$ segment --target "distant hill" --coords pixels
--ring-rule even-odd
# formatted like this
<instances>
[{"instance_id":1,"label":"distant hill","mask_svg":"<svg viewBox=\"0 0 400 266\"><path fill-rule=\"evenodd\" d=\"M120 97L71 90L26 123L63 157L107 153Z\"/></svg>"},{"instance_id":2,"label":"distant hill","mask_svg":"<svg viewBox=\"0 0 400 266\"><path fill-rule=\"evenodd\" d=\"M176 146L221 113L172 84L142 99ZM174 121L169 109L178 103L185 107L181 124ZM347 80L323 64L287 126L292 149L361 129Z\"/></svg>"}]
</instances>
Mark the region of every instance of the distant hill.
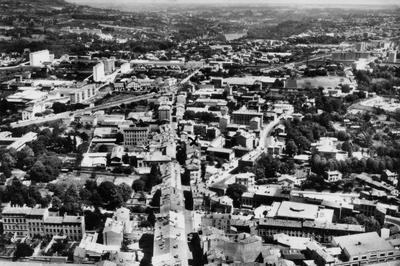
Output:
<instances>
[{"instance_id":1,"label":"distant hill","mask_svg":"<svg viewBox=\"0 0 400 266\"><path fill-rule=\"evenodd\" d=\"M46 7L44 6L53 7L65 7L74 5L63 0L0 0L0 5L19 6L23 7L28 5L29 6Z\"/></svg>"}]
</instances>

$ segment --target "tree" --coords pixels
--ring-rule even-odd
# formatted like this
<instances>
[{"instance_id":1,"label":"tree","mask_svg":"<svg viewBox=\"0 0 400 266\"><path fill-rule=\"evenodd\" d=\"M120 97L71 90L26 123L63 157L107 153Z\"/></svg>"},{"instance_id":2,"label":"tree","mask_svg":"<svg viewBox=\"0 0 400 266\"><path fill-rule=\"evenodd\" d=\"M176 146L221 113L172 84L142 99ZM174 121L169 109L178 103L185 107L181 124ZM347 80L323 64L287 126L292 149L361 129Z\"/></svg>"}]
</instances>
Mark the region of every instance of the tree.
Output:
<instances>
[{"instance_id":1,"label":"tree","mask_svg":"<svg viewBox=\"0 0 400 266\"><path fill-rule=\"evenodd\" d=\"M51 203L53 209L59 210L62 206L62 202L61 199L56 196L53 196Z\"/></svg>"},{"instance_id":2,"label":"tree","mask_svg":"<svg viewBox=\"0 0 400 266\"><path fill-rule=\"evenodd\" d=\"M348 217L344 217L341 221L341 223L349 224L353 224L358 225L359 223L357 219L355 217L351 216L346 216Z\"/></svg>"},{"instance_id":3,"label":"tree","mask_svg":"<svg viewBox=\"0 0 400 266\"><path fill-rule=\"evenodd\" d=\"M3 163L0 167L1 173L2 171L4 175L7 179L11 177L12 176L12 172L9 165L5 163Z\"/></svg>"},{"instance_id":4,"label":"tree","mask_svg":"<svg viewBox=\"0 0 400 266\"><path fill-rule=\"evenodd\" d=\"M123 202L124 202L122 197L117 187L113 183L109 181L104 181L106 182L101 183L97 190L104 203L105 203L108 208L113 210L122 206Z\"/></svg>"},{"instance_id":5,"label":"tree","mask_svg":"<svg viewBox=\"0 0 400 266\"><path fill-rule=\"evenodd\" d=\"M138 179L134 181L132 187L133 185L133 188L135 192L139 192L144 190L146 182L141 179Z\"/></svg>"},{"instance_id":6,"label":"tree","mask_svg":"<svg viewBox=\"0 0 400 266\"><path fill-rule=\"evenodd\" d=\"M102 214L101 213L97 207L94 212L90 211L86 211L84 212L85 220L85 224L86 230L96 230L104 226L104 222L105 216Z\"/></svg>"},{"instance_id":7,"label":"tree","mask_svg":"<svg viewBox=\"0 0 400 266\"><path fill-rule=\"evenodd\" d=\"M147 220L152 227L154 227L156 220L156 216L155 216L153 211L151 210L149 214L148 215Z\"/></svg>"},{"instance_id":8,"label":"tree","mask_svg":"<svg viewBox=\"0 0 400 266\"><path fill-rule=\"evenodd\" d=\"M30 147L31 147L35 154L35 156L38 156L46 152L46 147L45 143L41 140L38 139L30 143Z\"/></svg>"},{"instance_id":9,"label":"tree","mask_svg":"<svg viewBox=\"0 0 400 266\"><path fill-rule=\"evenodd\" d=\"M17 162L16 157L15 155L15 157L8 151L4 153L1 153L0 155L1 159L1 163L3 164L7 164L10 168L14 168L15 167Z\"/></svg>"},{"instance_id":10,"label":"tree","mask_svg":"<svg viewBox=\"0 0 400 266\"><path fill-rule=\"evenodd\" d=\"M71 215L75 215L81 211L81 199L80 199L78 190L75 184L71 184L67 189L64 196L63 203L61 210L62 213L66 213Z\"/></svg>"},{"instance_id":11,"label":"tree","mask_svg":"<svg viewBox=\"0 0 400 266\"><path fill-rule=\"evenodd\" d=\"M159 188L154 194L152 199L150 203L151 206L154 207L160 207L161 191Z\"/></svg>"},{"instance_id":12,"label":"tree","mask_svg":"<svg viewBox=\"0 0 400 266\"><path fill-rule=\"evenodd\" d=\"M30 257L33 253L34 250L27 244L25 243L20 243L18 244L17 244L15 253L14 254L14 259L16 260L20 258L26 257Z\"/></svg>"},{"instance_id":13,"label":"tree","mask_svg":"<svg viewBox=\"0 0 400 266\"><path fill-rule=\"evenodd\" d=\"M68 109L66 105L66 104L58 102L54 102L56 103L53 103L52 108L55 114L62 113L62 112L66 112Z\"/></svg>"},{"instance_id":14,"label":"tree","mask_svg":"<svg viewBox=\"0 0 400 266\"><path fill-rule=\"evenodd\" d=\"M160 169L159 168L157 165L153 164L151 167L151 169L150 173L147 177L146 182L146 189L147 191L151 191L151 189L153 186L162 182Z\"/></svg>"},{"instance_id":15,"label":"tree","mask_svg":"<svg viewBox=\"0 0 400 266\"><path fill-rule=\"evenodd\" d=\"M117 186L119 187L117 187L120 194L121 195L124 202L128 201L131 197L132 193L133 192L131 187L124 183L121 184Z\"/></svg>"},{"instance_id":16,"label":"tree","mask_svg":"<svg viewBox=\"0 0 400 266\"><path fill-rule=\"evenodd\" d=\"M145 233L147 234L143 234L139 241L139 246L143 251L144 255L141 261L140 265L151 265L151 259L153 255L154 236L153 234L149 234Z\"/></svg>"},{"instance_id":17,"label":"tree","mask_svg":"<svg viewBox=\"0 0 400 266\"><path fill-rule=\"evenodd\" d=\"M233 201L233 206L237 208L240 207L240 202L242 194L247 191L247 188L243 185L235 183L233 184L228 185L228 187L226 191L226 195L230 197Z\"/></svg>"},{"instance_id":18,"label":"tree","mask_svg":"<svg viewBox=\"0 0 400 266\"><path fill-rule=\"evenodd\" d=\"M30 166L30 167L34 164L31 164L30 160L34 160L34 157L35 155L33 151L29 146L25 146L23 149L17 152L17 167L21 169L23 169Z\"/></svg>"},{"instance_id":19,"label":"tree","mask_svg":"<svg viewBox=\"0 0 400 266\"><path fill-rule=\"evenodd\" d=\"M298 148L296 144L293 140L289 140L287 144L286 145L286 153L291 157L292 157L297 154L298 150Z\"/></svg>"},{"instance_id":20,"label":"tree","mask_svg":"<svg viewBox=\"0 0 400 266\"><path fill-rule=\"evenodd\" d=\"M123 133L119 132L116 134L116 143L120 144L124 142L124 137Z\"/></svg>"},{"instance_id":21,"label":"tree","mask_svg":"<svg viewBox=\"0 0 400 266\"><path fill-rule=\"evenodd\" d=\"M356 215L356 218L360 225L366 226L365 227L366 232L370 232L374 231L378 232L381 228L381 226L379 222L374 217L370 217L366 216L363 214L360 214Z\"/></svg>"}]
</instances>

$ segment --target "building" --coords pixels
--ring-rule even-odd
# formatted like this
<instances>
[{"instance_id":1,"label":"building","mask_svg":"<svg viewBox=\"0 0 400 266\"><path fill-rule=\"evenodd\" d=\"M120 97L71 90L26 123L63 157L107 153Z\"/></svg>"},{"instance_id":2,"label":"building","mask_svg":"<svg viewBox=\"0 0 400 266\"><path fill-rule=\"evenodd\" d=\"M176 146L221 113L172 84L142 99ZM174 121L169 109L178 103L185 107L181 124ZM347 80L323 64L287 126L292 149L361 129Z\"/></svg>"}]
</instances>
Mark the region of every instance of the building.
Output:
<instances>
[{"instance_id":1,"label":"building","mask_svg":"<svg viewBox=\"0 0 400 266\"><path fill-rule=\"evenodd\" d=\"M313 238L319 242L326 243L330 242L334 236L338 236L361 233L365 232L365 228L360 225L347 224L329 223L324 223L312 221L290 220L285 219L269 218L261 218L258 223L257 229L259 236L267 238L268 237L273 237L275 234L284 233L290 236L301 237Z\"/></svg>"},{"instance_id":2,"label":"building","mask_svg":"<svg viewBox=\"0 0 400 266\"><path fill-rule=\"evenodd\" d=\"M342 180L342 173L336 170L337 171L326 171L325 178L326 182L330 183L334 183L339 181Z\"/></svg>"},{"instance_id":3,"label":"building","mask_svg":"<svg viewBox=\"0 0 400 266\"><path fill-rule=\"evenodd\" d=\"M235 234L230 234L228 235L221 231L215 228L210 227L203 229L203 234L201 238L201 242L203 250L206 254L217 250L221 251L224 256L226 260L235 262L235 264L254 263L254 262L260 253L262 249L262 239L258 236L245 233Z\"/></svg>"},{"instance_id":4,"label":"building","mask_svg":"<svg viewBox=\"0 0 400 266\"><path fill-rule=\"evenodd\" d=\"M327 243L331 241L332 236L338 236L363 232L365 231L364 227L357 225L333 223L333 219L334 211L317 205L300 203L299 202L283 201L282 203L274 202L266 211L263 215L264 217L259 220L258 229L259 235L265 237L271 237L276 234L284 233L290 236L299 237L313 237L319 242Z\"/></svg>"},{"instance_id":5,"label":"building","mask_svg":"<svg viewBox=\"0 0 400 266\"><path fill-rule=\"evenodd\" d=\"M102 62L100 62L94 66L93 69L93 78L94 82L100 82L104 81L105 77L105 70L104 63Z\"/></svg>"},{"instance_id":6,"label":"building","mask_svg":"<svg viewBox=\"0 0 400 266\"><path fill-rule=\"evenodd\" d=\"M391 51L390 53L389 51L388 58L388 62L391 63L396 63L397 59L397 52L395 51Z\"/></svg>"},{"instance_id":7,"label":"building","mask_svg":"<svg viewBox=\"0 0 400 266\"><path fill-rule=\"evenodd\" d=\"M387 170L384 170L382 175L382 179L390 183L395 186L397 186L398 182L398 174L390 171L391 170L385 169Z\"/></svg>"},{"instance_id":8,"label":"building","mask_svg":"<svg viewBox=\"0 0 400 266\"><path fill-rule=\"evenodd\" d=\"M164 106L160 106L158 110L158 116L160 121L171 121L171 107L167 105L162 105Z\"/></svg>"},{"instance_id":9,"label":"building","mask_svg":"<svg viewBox=\"0 0 400 266\"><path fill-rule=\"evenodd\" d=\"M103 235L103 241L104 245L109 246L116 246L120 247L122 243L123 239L124 223L121 221L115 221L117 220L111 218L107 218L107 219L104 226Z\"/></svg>"},{"instance_id":10,"label":"building","mask_svg":"<svg viewBox=\"0 0 400 266\"><path fill-rule=\"evenodd\" d=\"M131 68L130 63L123 63L120 68L122 74L126 74L130 72L131 70Z\"/></svg>"},{"instance_id":11,"label":"building","mask_svg":"<svg viewBox=\"0 0 400 266\"><path fill-rule=\"evenodd\" d=\"M29 54L30 61L30 65L36 67L42 67L44 63L49 62L51 62L51 58L49 50L43 50L41 51L33 52Z\"/></svg>"},{"instance_id":12,"label":"building","mask_svg":"<svg viewBox=\"0 0 400 266\"><path fill-rule=\"evenodd\" d=\"M2 212L4 234L5 233L9 233L14 234L18 237L32 236L38 235L45 236L64 235L73 240L80 240L85 232L85 225L84 216L70 216L66 215L62 216L55 216L49 213L48 209L31 208L26 206L20 207L8 206L4 208Z\"/></svg>"},{"instance_id":13,"label":"building","mask_svg":"<svg viewBox=\"0 0 400 266\"><path fill-rule=\"evenodd\" d=\"M71 104L82 103L86 102L96 96L99 87L94 84L87 84L81 86L75 87L61 88L56 90L60 95L60 97L68 97L70 98L70 102Z\"/></svg>"},{"instance_id":14,"label":"building","mask_svg":"<svg viewBox=\"0 0 400 266\"><path fill-rule=\"evenodd\" d=\"M247 148L251 150L254 149L254 148L256 144L256 139L255 134L250 133L245 131L240 131L232 138L234 139L236 144L243 147Z\"/></svg>"},{"instance_id":15,"label":"building","mask_svg":"<svg viewBox=\"0 0 400 266\"><path fill-rule=\"evenodd\" d=\"M104 61L103 59L104 69L105 74L110 74L114 72L115 70L115 60L113 59L105 59Z\"/></svg>"},{"instance_id":16,"label":"building","mask_svg":"<svg viewBox=\"0 0 400 266\"><path fill-rule=\"evenodd\" d=\"M224 148L220 148L208 147L207 150L207 154L212 156L230 161L234 159L234 151L231 149Z\"/></svg>"},{"instance_id":17,"label":"building","mask_svg":"<svg viewBox=\"0 0 400 266\"><path fill-rule=\"evenodd\" d=\"M148 139L149 133L150 131L148 127L130 127L132 128L127 128L123 130L124 140L124 146L130 146L147 145L148 143Z\"/></svg>"},{"instance_id":18,"label":"building","mask_svg":"<svg viewBox=\"0 0 400 266\"><path fill-rule=\"evenodd\" d=\"M349 266L391 261L400 260L400 250L396 249L389 241L382 238L375 232L371 232L367 233L357 234L338 237L334 237L332 241L333 244L340 247L344 254Z\"/></svg>"},{"instance_id":19,"label":"building","mask_svg":"<svg viewBox=\"0 0 400 266\"><path fill-rule=\"evenodd\" d=\"M239 109L239 110L232 112L232 123L242 125L250 125L252 119L256 117L260 118L261 127L262 127L263 115L263 113L258 112L254 110L248 110L244 108Z\"/></svg>"},{"instance_id":20,"label":"building","mask_svg":"<svg viewBox=\"0 0 400 266\"><path fill-rule=\"evenodd\" d=\"M37 133L31 132L26 133L26 134L21 137L12 137L12 133L7 131L2 131L4 132L0 132L0 148L12 149L10 148L12 148L18 151L19 151L25 147L27 143L31 142L37 139Z\"/></svg>"}]
</instances>

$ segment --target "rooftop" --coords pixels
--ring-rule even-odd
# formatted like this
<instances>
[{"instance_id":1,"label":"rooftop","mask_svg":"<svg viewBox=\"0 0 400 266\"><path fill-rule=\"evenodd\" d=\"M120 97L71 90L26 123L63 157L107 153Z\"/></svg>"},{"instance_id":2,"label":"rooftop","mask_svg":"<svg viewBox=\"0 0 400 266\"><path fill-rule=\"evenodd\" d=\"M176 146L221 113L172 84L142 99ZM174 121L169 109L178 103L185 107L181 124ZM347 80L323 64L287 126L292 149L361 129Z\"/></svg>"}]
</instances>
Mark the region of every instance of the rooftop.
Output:
<instances>
[{"instance_id":1,"label":"rooftop","mask_svg":"<svg viewBox=\"0 0 400 266\"><path fill-rule=\"evenodd\" d=\"M366 233L335 237L333 238L333 242L337 244L349 254L349 256L355 256L371 252L382 251L393 250L394 248L390 243L382 238L375 232Z\"/></svg>"},{"instance_id":2,"label":"rooftop","mask_svg":"<svg viewBox=\"0 0 400 266\"><path fill-rule=\"evenodd\" d=\"M314 220L317 218L318 214L319 207L316 205L306 204L295 202L283 201L285 202L282 202L279 208L277 213L277 217L282 217L298 219Z\"/></svg>"}]
</instances>

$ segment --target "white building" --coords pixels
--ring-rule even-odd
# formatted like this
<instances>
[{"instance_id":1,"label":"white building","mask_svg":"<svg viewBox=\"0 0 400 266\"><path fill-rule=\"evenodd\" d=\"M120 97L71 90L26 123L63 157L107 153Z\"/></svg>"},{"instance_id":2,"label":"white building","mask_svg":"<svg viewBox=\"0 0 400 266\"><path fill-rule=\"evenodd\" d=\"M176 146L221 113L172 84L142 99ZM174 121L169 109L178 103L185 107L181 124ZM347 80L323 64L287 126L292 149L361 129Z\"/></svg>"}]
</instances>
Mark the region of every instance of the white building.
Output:
<instances>
[{"instance_id":1,"label":"white building","mask_svg":"<svg viewBox=\"0 0 400 266\"><path fill-rule=\"evenodd\" d=\"M326 181L330 183L338 182L338 181L342 180L342 173L338 171L327 171L326 174Z\"/></svg>"},{"instance_id":2,"label":"white building","mask_svg":"<svg viewBox=\"0 0 400 266\"><path fill-rule=\"evenodd\" d=\"M126 74L130 72L131 70L131 68L130 63L125 63L121 65L120 69L122 74Z\"/></svg>"},{"instance_id":3,"label":"white building","mask_svg":"<svg viewBox=\"0 0 400 266\"><path fill-rule=\"evenodd\" d=\"M51 62L51 58L49 50L41 50L43 51L39 51L30 53L29 58L30 56L30 65L32 66L39 67L43 66L43 63L47 62Z\"/></svg>"},{"instance_id":4,"label":"white building","mask_svg":"<svg viewBox=\"0 0 400 266\"><path fill-rule=\"evenodd\" d=\"M102 62L100 62L94 66L93 69L93 80L96 82L100 82L104 81L105 77L105 72L104 63Z\"/></svg>"}]
</instances>

